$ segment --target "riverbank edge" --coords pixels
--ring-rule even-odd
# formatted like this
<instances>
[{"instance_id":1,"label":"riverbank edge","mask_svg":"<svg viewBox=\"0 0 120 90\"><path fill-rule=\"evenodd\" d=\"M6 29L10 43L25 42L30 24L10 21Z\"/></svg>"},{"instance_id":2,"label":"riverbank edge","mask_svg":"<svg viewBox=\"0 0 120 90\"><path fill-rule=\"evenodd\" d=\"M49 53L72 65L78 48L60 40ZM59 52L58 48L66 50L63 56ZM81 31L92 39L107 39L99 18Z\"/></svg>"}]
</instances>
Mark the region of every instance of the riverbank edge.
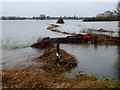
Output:
<instances>
[{"instance_id":1,"label":"riverbank edge","mask_svg":"<svg viewBox=\"0 0 120 90\"><path fill-rule=\"evenodd\" d=\"M108 35L102 34L102 32L106 32L110 34L115 32L113 31L106 30L101 28L102 29L96 30L98 29L88 29L87 31L83 31L83 33L86 33L91 36L91 43L94 44L102 45L109 46L120 46L120 42L119 44L120 40L120 37L118 36L119 37L115 37ZM62 31L55 28L59 27L59 25L52 24L51 23L49 27L47 27L47 30L51 30L49 31L60 33L70 35L74 35L72 36L78 35L76 33L72 33L64 31ZM100 32L98 33L93 33L95 32Z\"/></svg>"},{"instance_id":2,"label":"riverbank edge","mask_svg":"<svg viewBox=\"0 0 120 90\"><path fill-rule=\"evenodd\" d=\"M11 69L7 70L3 70L2 75L2 79L3 89L8 88L120 88L120 83L109 80L102 81L95 77L86 75L87 74L81 74L74 76L76 77L71 78L63 73L66 72L70 70L76 66L76 65L72 63L76 63L75 58L75 57L69 54L65 51L62 50L62 51L64 59L62 61L64 62L63 64L57 63L55 61L56 55L55 57L56 48L47 48L49 49L45 49L45 51L42 56L38 57L37 57L30 61L32 61L38 63L39 63L43 62L44 64L40 65L30 66L20 69L22 68L17 68L15 67ZM65 63L64 60L66 61L70 64L67 64ZM68 56L66 57L64 57L67 53ZM43 73L39 72L42 70L43 70ZM67 59L67 57L70 57L70 58ZM71 63L68 61L71 60ZM51 53L55 52L54 53L54 54ZM63 66L66 65L68 66ZM70 66L71 68L68 67ZM43 59L45 60L42 60ZM71 66L72 65L74 66Z\"/></svg>"},{"instance_id":3,"label":"riverbank edge","mask_svg":"<svg viewBox=\"0 0 120 90\"><path fill-rule=\"evenodd\" d=\"M44 57L36 57L38 58L31 60L34 62L35 62L39 63L43 61L44 63L41 68L38 64L38 66L29 66L23 69L15 68L15 67L9 70L7 70L3 71L2 76L3 77L4 77L2 82L5 84L9 84L7 85L3 85L3 88L36 88L120 88L120 84L117 82L112 81L107 79L104 81L98 79L98 78L91 76L89 76L85 74L81 74L74 76L76 77L70 78L70 77L65 75L63 72L66 72L73 68L74 68L75 65L71 66L70 69L67 67L61 68L62 65L66 65L66 62L61 64L62 63L57 63L55 59L56 57L54 53L54 56L48 57L53 52L50 52L46 55L41 55ZM49 48L46 46L48 48L47 51L51 51L52 48L51 47L54 47L55 46L51 44L46 44L50 46ZM46 72L41 73L40 74L39 69L41 69L45 71ZM55 47L53 50L54 52L56 51ZM43 43L48 43L48 41L47 41ZM66 60L66 57L65 59L62 61ZM70 65L72 65L73 61ZM22 79L22 83L20 82ZM67 56L64 54L63 54L63 55ZM51 58L55 57L54 58L54 59ZM68 60L72 60L70 59L68 59ZM43 59L45 60L40 60ZM43 46L45 46L44 44ZM71 54L70 56L72 56ZM5 79L6 78L8 79Z\"/></svg>"}]
</instances>

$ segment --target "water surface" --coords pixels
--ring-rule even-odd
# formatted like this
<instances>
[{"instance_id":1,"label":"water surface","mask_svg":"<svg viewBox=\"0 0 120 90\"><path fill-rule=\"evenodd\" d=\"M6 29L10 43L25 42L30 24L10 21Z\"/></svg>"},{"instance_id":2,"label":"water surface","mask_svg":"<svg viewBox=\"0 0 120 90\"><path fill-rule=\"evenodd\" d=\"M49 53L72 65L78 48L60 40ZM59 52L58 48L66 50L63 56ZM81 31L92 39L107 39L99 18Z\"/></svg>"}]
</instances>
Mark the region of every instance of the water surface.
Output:
<instances>
[{"instance_id":1,"label":"water surface","mask_svg":"<svg viewBox=\"0 0 120 90\"><path fill-rule=\"evenodd\" d=\"M117 68L118 62L118 53L117 51L118 47L116 46L108 46L110 47L102 46L96 46L88 44L84 45L76 44L60 44L61 48L65 50L76 57L78 64L78 66L71 71L70 75L74 75L79 74L80 71L82 71L82 73L86 73L90 75L93 75L99 77L115 78L118 79L118 72Z\"/></svg>"},{"instance_id":2,"label":"water surface","mask_svg":"<svg viewBox=\"0 0 120 90\"><path fill-rule=\"evenodd\" d=\"M2 38L0 42L1 44L2 42L2 46L0 46L0 49L2 49L2 58L3 68L9 67L20 62L28 59L32 59L35 57L42 55L43 51L42 50L38 50L30 47L29 46L34 43L39 39L37 38L52 37L62 37L67 36L67 35L47 30L47 27L51 24L55 24L56 22L56 20L6 20L4 21L0 21L1 22L2 22ZM72 70L70 74L73 75L78 74L79 71L83 71L89 74L97 75L101 77L104 76L106 76L112 78L117 78L118 73L116 67L118 54L117 53L117 47L115 46L108 46L110 47L102 46L95 46L88 44L90 45L74 44L61 44L60 47L73 55L77 58L78 66L74 69ZM65 24L61 24L60 27L58 27L59 30L64 31L79 33L82 30L92 28L99 29L101 28L114 31L118 31L118 26L117 28L118 22L82 22L79 20L65 20Z\"/></svg>"}]
</instances>

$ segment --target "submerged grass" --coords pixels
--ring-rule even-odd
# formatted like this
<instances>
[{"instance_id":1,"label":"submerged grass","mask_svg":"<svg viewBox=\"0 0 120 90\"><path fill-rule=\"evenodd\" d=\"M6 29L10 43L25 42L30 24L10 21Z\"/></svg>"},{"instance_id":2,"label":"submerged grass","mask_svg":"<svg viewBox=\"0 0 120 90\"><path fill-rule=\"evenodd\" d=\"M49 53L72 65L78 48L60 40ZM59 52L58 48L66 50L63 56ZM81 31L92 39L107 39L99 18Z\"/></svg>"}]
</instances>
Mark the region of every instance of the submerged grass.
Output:
<instances>
[{"instance_id":1,"label":"submerged grass","mask_svg":"<svg viewBox=\"0 0 120 90\"><path fill-rule=\"evenodd\" d=\"M109 46L107 45L112 46L112 45L116 46L120 45L119 42L120 42L120 38L118 37L116 37L108 35L102 34L102 32L106 33L106 32L110 34L115 33L114 31L105 30L101 28L102 29L96 30L98 29L90 29L81 31L81 33L89 33L87 34L91 35L91 42L94 44L104 45ZM54 28L56 27L60 27L57 25L51 24L51 26L47 28L47 29L51 31L60 33L64 34L73 35L78 35L75 33L63 32L60 30Z\"/></svg>"}]
</instances>

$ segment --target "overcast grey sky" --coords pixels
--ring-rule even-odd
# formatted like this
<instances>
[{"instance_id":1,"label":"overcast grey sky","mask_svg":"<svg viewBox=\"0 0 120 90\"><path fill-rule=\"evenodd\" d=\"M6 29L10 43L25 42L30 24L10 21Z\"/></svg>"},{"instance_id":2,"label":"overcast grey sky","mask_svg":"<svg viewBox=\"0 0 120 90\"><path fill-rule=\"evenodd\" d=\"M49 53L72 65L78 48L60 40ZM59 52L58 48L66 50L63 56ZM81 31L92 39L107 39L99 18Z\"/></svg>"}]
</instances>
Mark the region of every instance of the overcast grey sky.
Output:
<instances>
[{"instance_id":1,"label":"overcast grey sky","mask_svg":"<svg viewBox=\"0 0 120 90\"><path fill-rule=\"evenodd\" d=\"M40 14L44 14L50 16L73 16L75 15L80 17L84 17L95 16L99 13L101 13L108 10L112 10L111 11L116 9L117 2L5 2L3 3L2 4L2 16L28 16L26 17L39 16Z\"/></svg>"}]
</instances>

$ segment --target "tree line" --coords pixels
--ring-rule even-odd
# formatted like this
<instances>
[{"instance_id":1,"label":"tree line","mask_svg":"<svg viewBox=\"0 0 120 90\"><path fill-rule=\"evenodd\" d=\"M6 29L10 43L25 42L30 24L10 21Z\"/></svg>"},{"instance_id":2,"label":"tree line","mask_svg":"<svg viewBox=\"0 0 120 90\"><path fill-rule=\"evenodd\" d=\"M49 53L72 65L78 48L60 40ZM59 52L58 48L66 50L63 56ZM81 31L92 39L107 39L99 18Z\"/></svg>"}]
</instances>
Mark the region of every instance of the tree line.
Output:
<instances>
[{"instance_id":1,"label":"tree line","mask_svg":"<svg viewBox=\"0 0 120 90\"><path fill-rule=\"evenodd\" d=\"M95 16L97 17L80 17L74 16L76 15L69 17L71 16L66 16L60 17L62 16L58 17L46 16L45 14L41 14L38 16L34 16L30 18L26 17L18 17L14 16L10 17L6 17L4 16L0 18L2 20L20 20L33 19L38 20L53 19L57 19L61 18L66 19L82 19L84 21L120 21L120 13L117 12L120 11L119 7L120 9L120 2L118 5L119 8L116 10L110 11L106 11L102 13L100 13L97 15Z\"/></svg>"},{"instance_id":2,"label":"tree line","mask_svg":"<svg viewBox=\"0 0 120 90\"><path fill-rule=\"evenodd\" d=\"M28 18L26 17L21 17L11 16L5 17L7 16L2 16L0 19L3 20L24 20Z\"/></svg>"},{"instance_id":3,"label":"tree line","mask_svg":"<svg viewBox=\"0 0 120 90\"><path fill-rule=\"evenodd\" d=\"M84 21L119 21L118 14L117 10L113 10L115 11L106 11L102 13L99 13L96 17L92 17L84 18Z\"/></svg>"},{"instance_id":4,"label":"tree line","mask_svg":"<svg viewBox=\"0 0 120 90\"><path fill-rule=\"evenodd\" d=\"M64 17L60 16L56 17L52 16L47 16L44 14L39 15L41 16L34 16L30 18L26 17L22 17L10 16L4 16L0 17L1 20L21 20L32 19L39 20L52 19L57 19L61 18L68 19L83 19L80 17L74 16L70 16L66 17L68 16L62 16Z\"/></svg>"},{"instance_id":5,"label":"tree line","mask_svg":"<svg viewBox=\"0 0 120 90\"><path fill-rule=\"evenodd\" d=\"M33 19L38 20L53 19L57 19L61 18L66 19L82 19L84 21L120 21L120 0L118 2L117 9L112 11L106 11L102 13L100 13L97 15L95 16L97 17L78 17L74 15L75 16L62 16L58 17L46 16L45 14L41 14L38 16L34 16L30 18L26 17L19 17L13 16L11 17L7 16L9 17L4 16L0 17L1 20L20 20Z\"/></svg>"}]
</instances>

